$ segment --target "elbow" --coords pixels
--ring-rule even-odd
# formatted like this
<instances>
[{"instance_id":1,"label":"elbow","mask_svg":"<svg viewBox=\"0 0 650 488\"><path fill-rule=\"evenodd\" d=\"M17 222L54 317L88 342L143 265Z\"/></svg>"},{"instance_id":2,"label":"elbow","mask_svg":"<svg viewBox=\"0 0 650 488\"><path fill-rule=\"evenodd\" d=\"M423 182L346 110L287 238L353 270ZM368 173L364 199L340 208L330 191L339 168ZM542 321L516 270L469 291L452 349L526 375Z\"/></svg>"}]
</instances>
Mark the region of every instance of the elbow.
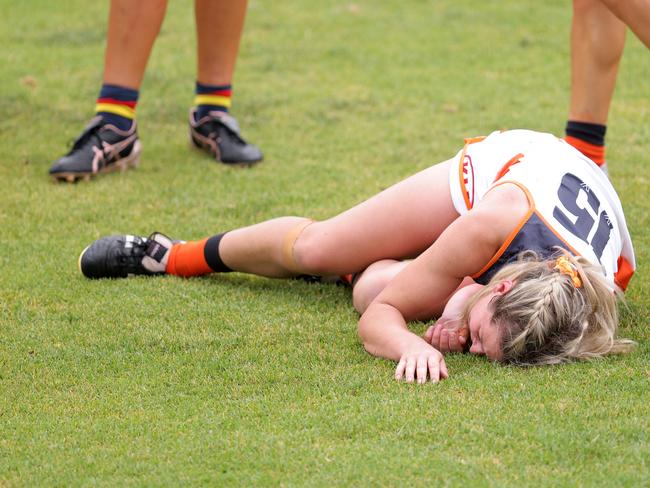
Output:
<instances>
[{"instance_id":1,"label":"elbow","mask_svg":"<svg viewBox=\"0 0 650 488\"><path fill-rule=\"evenodd\" d=\"M363 317L359 320L357 327L357 333L360 340L364 346L364 348L366 347L367 329L366 331L367 326L364 324Z\"/></svg>"},{"instance_id":2,"label":"elbow","mask_svg":"<svg viewBox=\"0 0 650 488\"><path fill-rule=\"evenodd\" d=\"M363 314L358 323L357 332L359 338L363 346L366 351L372 354L372 348L370 338L370 324L368 320L364 320Z\"/></svg>"},{"instance_id":3,"label":"elbow","mask_svg":"<svg viewBox=\"0 0 650 488\"><path fill-rule=\"evenodd\" d=\"M369 354L373 356L378 356L378 349L375 344L372 343L372 341L362 335L361 331L359 331L359 335L360 341L365 351Z\"/></svg>"},{"instance_id":4,"label":"elbow","mask_svg":"<svg viewBox=\"0 0 650 488\"><path fill-rule=\"evenodd\" d=\"M402 328L406 328L401 314L392 306L386 303L374 300L359 320L357 332L365 350L372 355L392 359L396 355L391 352L393 348L392 344L395 342L395 336Z\"/></svg>"},{"instance_id":5,"label":"elbow","mask_svg":"<svg viewBox=\"0 0 650 488\"><path fill-rule=\"evenodd\" d=\"M381 338L378 334L380 332L381 326L377 324L376 317L372 317L372 313L364 313L359 320L357 330L358 336L365 350L370 354L374 356L378 356L381 349L381 343L383 342Z\"/></svg>"}]
</instances>

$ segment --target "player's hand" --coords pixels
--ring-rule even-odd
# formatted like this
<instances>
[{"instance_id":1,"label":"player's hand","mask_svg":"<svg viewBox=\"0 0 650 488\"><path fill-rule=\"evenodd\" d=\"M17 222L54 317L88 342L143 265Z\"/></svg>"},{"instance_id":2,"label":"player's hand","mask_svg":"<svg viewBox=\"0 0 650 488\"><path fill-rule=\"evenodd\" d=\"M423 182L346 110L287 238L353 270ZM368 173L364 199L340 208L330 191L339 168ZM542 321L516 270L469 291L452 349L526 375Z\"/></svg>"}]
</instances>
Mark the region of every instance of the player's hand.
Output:
<instances>
[{"instance_id":1,"label":"player's hand","mask_svg":"<svg viewBox=\"0 0 650 488\"><path fill-rule=\"evenodd\" d=\"M448 371L442 354L437 350L428 344L422 343L422 345L411 350L403 354L398 363L395 372L395 380L404 380L410 383L416 381L421 384L426 382L428 378L432 382L437 382L448 377Z\"/></svg>"},{"instance_id":2,"label":"player's hand","mask_svg":"<svg viewBox=\"0 0 650 488\"><path fill-rule=\"evenodd\" d=\"M468 338L468 329L461 327L461 322L460 318L448 318L444 316L437 320L435 324L429 327L423 336L424 340L443 353L454 352L462 352L467 344Z\"/></svg>"},{"instance_id":3,"label":"player's hand","mask_svg":"<svg viewBox=\"0 0 650 488\"><path fill-rule=\"evenodd\" d=\"M429 327L423 336L424 340L443 353L454 352L462 352L468 346L469 336L469 330L467 326L463 324L461 318L467 301L483 287L481 285L471 284L457 290L450 298L447 303L441 316L434 325Z\"/></svg>"}]
</instances>

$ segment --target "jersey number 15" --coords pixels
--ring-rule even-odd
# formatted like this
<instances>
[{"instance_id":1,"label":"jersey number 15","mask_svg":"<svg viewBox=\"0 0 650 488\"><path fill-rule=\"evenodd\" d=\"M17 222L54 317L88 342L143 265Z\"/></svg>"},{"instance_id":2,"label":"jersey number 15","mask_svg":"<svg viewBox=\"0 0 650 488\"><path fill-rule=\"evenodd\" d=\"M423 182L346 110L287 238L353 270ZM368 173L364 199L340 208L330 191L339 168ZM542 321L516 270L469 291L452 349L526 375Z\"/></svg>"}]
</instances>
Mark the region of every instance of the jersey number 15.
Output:
<instances>
[{"instance_id":1,"label":"jersey number 15","mask_svg":"<svg viewBox=\"0 0 650 488\"><path fill-rule=\"evenodd\" d=\"M600 261L603 252L609 240L613 226L606 211L600 212L600 201L588 185L576 176L567 172L563 177L557 193L560 201L571 216L570 217L556 205L553 211L553 216L567 230L591 246L595 254ZM593 213L588 210L587 206L580 206L580 203L584 203L585 197L579 202L580 194L586 195L586 203L591 209ZM589 239L596 224L596 220L593 215L598 215L597 229Z\"/></svg>"}]
</instances>

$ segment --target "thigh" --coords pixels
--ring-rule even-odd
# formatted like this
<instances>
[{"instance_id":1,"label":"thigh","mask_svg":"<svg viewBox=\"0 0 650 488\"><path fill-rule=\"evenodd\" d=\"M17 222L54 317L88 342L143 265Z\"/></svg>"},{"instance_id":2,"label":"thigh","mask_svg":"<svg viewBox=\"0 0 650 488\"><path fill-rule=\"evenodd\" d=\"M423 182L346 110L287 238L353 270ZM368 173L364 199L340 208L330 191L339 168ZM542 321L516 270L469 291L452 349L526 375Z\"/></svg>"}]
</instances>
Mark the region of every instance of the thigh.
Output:
<instances>
[{"instance_id":1,"label":"thigh","mask_svg":"<svg viewBox=\"0 0 650 488\"><path fill-rule=\"evenodd\" d=\"M354 207L330 219L310 225L304 232L305 244L310 242L319 247L321 256L332 256L332 262L325 267L339 273L356 272L381 259L392 259L399 260L417 255L429 247L448 226L459 216L453 205L449 187L449 171L455 158L426 169L398 183Z\"/></svg>"}]
</instances>

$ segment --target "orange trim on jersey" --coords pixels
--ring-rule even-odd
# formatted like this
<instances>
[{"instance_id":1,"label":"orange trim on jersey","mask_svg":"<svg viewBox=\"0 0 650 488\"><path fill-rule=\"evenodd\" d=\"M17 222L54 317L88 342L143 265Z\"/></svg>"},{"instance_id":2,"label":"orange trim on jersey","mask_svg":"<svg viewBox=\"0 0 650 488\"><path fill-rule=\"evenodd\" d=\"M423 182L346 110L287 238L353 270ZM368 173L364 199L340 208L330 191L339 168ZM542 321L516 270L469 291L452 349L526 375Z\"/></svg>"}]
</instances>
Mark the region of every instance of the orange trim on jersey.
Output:
<instances>
[{"instance_id":1,"label":"orange trim on jersey","mask_svg":"<svg viewBox=\"0 0 650 488\"><path fill-rule=\"evenodd\" d=\"M521 189L523 190L527 197L532 211L531 213L535 213L542 222L561 242L565 244L570 251L576 256L581 256L581 254L568 243L541 214L537 211L532 195L529 191L524 185L519 182L511 180L505 180L507 181L500 182L494 185L490 190L502 184L509 183L517 185Z\"/></svg>"},{"instance_id":2,"label":"orange trim on jersey","mask_svg":"<svg viewBox=\"0 0 650 488\"><path fill-rule=\"evenodd\" d=\"M507 249L510 245L521 229L526 223L530 217L534 213L531 208L525 215L521 220L514 230L508 235L504 242L495 254L485 266L478 272L471 276L474 279L478 278L490 269L494 265Z\"/></svg>"},{"instance_id":3,"label":"orange trim on jersey","mask_svg":"<svg viewBox=\"0 0 650 488\"><path fill-rule=\"evenodd\" d=\"M466 187L464 184L464 172L463 172L466 153L468 144L465 144L461 154L459 163L458 167L459 177L459 182L461 193L463 197L467 210L470 210L472 207L468 192Z\"/></svg>"},{"instance_id":4,"label":"orange trim on jersey","mask_svg":"<svg viewBox=\"0 0 650 488\"><path fill-rule=\"evenodd\" d=\"M582 255L562 237L548 221L536 210L533 198L529 191L521 182L507 180L493 185L488 191L498 186L508 183L514 184L520 188L525 193L529 203L530 209L517 226L508 236L497 252L483 268L478 272L470 277L477 278L489 270L503 254L523 226L528 220L532 214L536 214L540 220L566 247L574 256L581 257ZM619 256L617 263L617 270L614 276L614 282L621 290L625 291L635 271L630 262L623 256Z\"/></svg>"},{"instance_id":5,"label":"orange trim on jersey","mask_svg":"<svg viewBox=\"0 0 650 488\"><path fill-rule=\"evenodd\" d=\"M574 256L579 257L583 255L580 253L563 238L555 229L539 212L535 211L535 212L539 218L550 231L563 243L567 246L568 250L570 250Z\"/></svg>"},{"instance_id":6,"label":"orange trim on jersey","mask_svg":"<svg viewBox=\"0 0 650 488\"><path fill-rule=\"evenodd\" d=\"M625 292L631 278L635 271L633 267L625 257L619 256L617 263L617 270L614 274L614 283ZM574 256L578 257L582 256L579 252L568 243L539 213L535 211L537 215L544 224L560 241L564 243Z\"/></svg>"},{"instance_id":7,"label":"orange trim on jersey","mask_svg":"<svg viewBox=\"0 0 650 488\"><path fill-rule=\"evenodd\" d=\"M461 154L458 168L459 174L459 183L461 191L467 210L470 210L472 207L472 203L469 196L466 186L464 184L464 178L463 173L465 158L468 146L475 143L483 141L487 136L476 136L478 137L464 138L464 146Z\"/></svg>"},{"instance_id":8,"label":"orange trim on jersey","mask_svg":"<svg viewBox=\"0 0 650 488\"><path fill-rule=\"evenodd\" d=\"M483 141L487 136L478 136L476 137L464 138L464 140L465 146L475 143Z\"/></svg>"},{"instance_id":9,"label":"orange trim on jersey","mask_svg":"<svg viewBox=\"0 0 650 488\"><path fill-rule=\"evenodd\" d=\"M614 281L617 286L619 286L624 292L627 287L631 278L635 271L630 262L623 256L619 256L617 263L617 270L614 276Z\"/></svg>"},{"instance_id":10,"label":"orange trim on jersey","mask_svg":"<svg viewBox=\"0 0 650 488\"><path fill-rule=\"evenodd\" d=\"M515 228L507 237L495 254L485 266L478 272L471 276L474 279L479 277L490 269L494 265L507 249L519 232L529 219L533 213L537 213L535 209L534 201L528 189L521 183L514 181L504 181L493 186L487 191L490 191L496 187L508 183L513 184L519 187L525 194L529 205L529 209Z\"/></svg>"},{"instance_id":11,"label":"orange trim on jersey","mask_svg":"<svg viewBox=\"0 0 650 488\"><path fill-rule=\"evenodd\" d=\"M511 158L509 161L504 164L497 174L493 182L493 183L497 181L505 175L509 171L511 166L519 163L524 156L524 153L519 153Z\"/></svg>"}]
</instances>

